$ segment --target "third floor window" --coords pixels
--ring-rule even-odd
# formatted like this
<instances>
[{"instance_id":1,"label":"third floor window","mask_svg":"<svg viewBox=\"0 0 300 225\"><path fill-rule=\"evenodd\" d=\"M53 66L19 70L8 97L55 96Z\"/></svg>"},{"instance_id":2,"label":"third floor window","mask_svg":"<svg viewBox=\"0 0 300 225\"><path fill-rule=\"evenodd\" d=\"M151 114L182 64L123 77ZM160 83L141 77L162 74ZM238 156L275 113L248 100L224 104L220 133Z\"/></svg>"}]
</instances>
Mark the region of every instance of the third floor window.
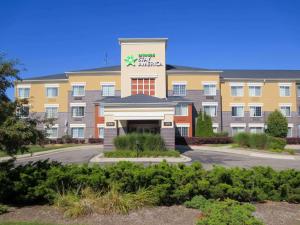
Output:
<instances>
[{"instance_id":1,"label":"third floor window","mask_svg":"<svg viewBox=\"0 0 300 225\"><path fill-rule=\"evenodd\" d=\"M186 96L186 84L173 84L173 95L176 96Z\"/></svg>"},{"instance_id":2,"label":"third floor window","mask_svg":"<svg viewBox=\"0 0 300 225\"><path fill-rule=\"evenodd\" d=\"M257 97L261 96L261 87L259 86L249 86L249 96L252 97Z\"/></svg>"},{"instance_id":3,"label":"third floor window","mask_svg":"<svg viewBox=\"0 0 300 225\"><path fill-rule=\"evenodd\" d=\"M30 88L18 88L18 97L22 99L27 98L29 98L30 92Z\"/></svg>"},{"instance_id":4,"label":"third floor window","mask_svg":"<svg viewBox=\"0 0 300 225\"><path fill-rule=\"evenodd\" d=\"M278 88L280 88L280 96L283 97L289 97L291 95L290 90L290 86L286 85L282 85Z\"/></svg>"},{"instance_id":5,"label":"third floor window","mask_svg":"<svg viewBox=\"0 0 300 225\"><path fill-rule=\"evenodd\" d=\"M56 87L46 87L46 95L48 98L57 97L58 95L58 88Z\"/></svg>"},{"instance_id":6,"label":"third floor window","mask_svg":"<svg viewBox=\"0 0 300 225\"><path fill-rule=\"evenodd\" d=\"M73 85L72 88L72 95L76 97L77 96L84 96L85 94L85 86L83 85Z\"/></svg>"},{"instance_id":7,"label":"third floor window","mask_svg":"<svg viewBox=\"0 0 300 225\"><path fill-rule=\"evenodd\" d=\"M204 94L206 96L215 96L216 94L216 85L214 84L203 84Z\"/></svg>"}]
</instances>

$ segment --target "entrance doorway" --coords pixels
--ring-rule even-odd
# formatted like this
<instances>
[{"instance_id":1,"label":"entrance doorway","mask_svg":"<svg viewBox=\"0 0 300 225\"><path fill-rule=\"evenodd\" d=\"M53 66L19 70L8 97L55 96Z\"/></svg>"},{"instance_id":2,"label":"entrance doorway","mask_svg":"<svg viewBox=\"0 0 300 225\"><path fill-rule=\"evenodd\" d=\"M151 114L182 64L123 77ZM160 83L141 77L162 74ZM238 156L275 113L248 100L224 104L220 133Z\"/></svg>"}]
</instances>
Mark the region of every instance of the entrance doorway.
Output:
<instances>
[{"instance_id":1,"label":"entrance doorway","mask_svg":"<svg viewBox=\"0 0 300 225\"><path fill-rule=\"evenodd\" d=\"M160 124L158 120L145 120L137 121L129 120L131 121L127 121L128 132L130 133L134 132L143 133L151 133L156 134L160 133Z\"/></svg>"}]
</instances>

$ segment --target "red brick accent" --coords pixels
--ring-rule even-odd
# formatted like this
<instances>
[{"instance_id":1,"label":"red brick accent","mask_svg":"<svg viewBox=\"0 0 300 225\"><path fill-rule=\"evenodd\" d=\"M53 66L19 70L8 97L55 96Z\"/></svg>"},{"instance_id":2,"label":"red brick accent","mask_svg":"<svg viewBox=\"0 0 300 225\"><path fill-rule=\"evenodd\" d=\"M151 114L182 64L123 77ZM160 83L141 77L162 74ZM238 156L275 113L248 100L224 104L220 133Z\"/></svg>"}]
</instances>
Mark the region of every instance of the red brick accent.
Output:
<instances>
[{"instance_id":1,"label":"red brick accent","mask_svg":"<svg viewBox=\"0 0 300 225\"><path fill-rule=\"evenodd\" d=\"M95 105L95 138L98 138L99 137L97 124L104 124L104 116L99 116L99 105Z\"/></svg>"},{"instance_id":2,"label":"red brick accent","mask_svg":"<svg viewBox=\"0 0 300 225\"><path fill-rule=\"evenodd\" d=\"M193 126L192 109L192 104L188 104L188 115L186 116L174 116L174 120L175 124L178 123L185 123L190 125L189 128L189 137L192 137L193 133Z\"/></svg>"}]
</instances>

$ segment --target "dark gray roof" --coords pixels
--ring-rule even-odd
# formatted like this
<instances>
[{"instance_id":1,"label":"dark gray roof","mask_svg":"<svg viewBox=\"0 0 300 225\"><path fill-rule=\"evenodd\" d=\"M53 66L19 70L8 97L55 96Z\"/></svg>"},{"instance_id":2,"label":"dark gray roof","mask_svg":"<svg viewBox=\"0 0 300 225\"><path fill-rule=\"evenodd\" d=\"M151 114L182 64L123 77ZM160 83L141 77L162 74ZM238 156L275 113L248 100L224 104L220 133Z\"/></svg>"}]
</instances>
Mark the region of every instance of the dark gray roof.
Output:
<instances>
[{"instance_id":1,"label":"dark gray roof","mask_svg":"<svg viewBox=\"0 0 300 225\"><path fill-rule=\"evenodd\" d=\"M87 72L96 71L94 72L100 71L98 72L105 71L121 71L121 66L119 65L114 65L116 66L102 67L98 68L86 69L79 70L69 71L72 72L82 72L89 71Z\"/></svg>"},{"instance_id":2,"label":"dark gray roof","mask_svg":"<svg viewBox=\"0 0 300 225\"><path fill-rule=\"evenodd\" d=\"M300 79L300 70L222 70L221 77L229 79L231 78L238 79L253 79Z\"/></svg>"},{"instance_id":3,"label":"dark gray roof","mask_svg":"<svg viewBox=\"0 0 300 225\"><path fill-rule=\"evenodd\" d=\"M35 77L25 78L22 80L56 80L63 79L67 79L67 77L65 73L61 74L57 74L51 75L39 76Z\"/></svg>"}]
</instances>

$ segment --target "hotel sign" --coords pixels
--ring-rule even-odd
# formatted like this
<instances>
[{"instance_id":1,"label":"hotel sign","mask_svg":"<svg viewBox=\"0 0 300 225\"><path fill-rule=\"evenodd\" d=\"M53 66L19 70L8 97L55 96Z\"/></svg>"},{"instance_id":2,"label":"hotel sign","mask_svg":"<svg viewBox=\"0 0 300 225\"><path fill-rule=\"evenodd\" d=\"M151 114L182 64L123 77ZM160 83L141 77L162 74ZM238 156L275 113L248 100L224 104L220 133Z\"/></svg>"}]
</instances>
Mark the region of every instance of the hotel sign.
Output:
<instances>
[{"instance_id":1,"label":"hotel sign","mask_svg":"<svg viewBox=\"0 0 300 225\"><path fill-rule=\"evenodd\" d=\"M130 55L125 58L125 60L126 66L130 66L145 67L153 67L162 66L162 63L156 60L155 54L153 53L141 53L140 55L139 53L137 57L133 56L135 55Z\"/></svg>"}]
</instances>

